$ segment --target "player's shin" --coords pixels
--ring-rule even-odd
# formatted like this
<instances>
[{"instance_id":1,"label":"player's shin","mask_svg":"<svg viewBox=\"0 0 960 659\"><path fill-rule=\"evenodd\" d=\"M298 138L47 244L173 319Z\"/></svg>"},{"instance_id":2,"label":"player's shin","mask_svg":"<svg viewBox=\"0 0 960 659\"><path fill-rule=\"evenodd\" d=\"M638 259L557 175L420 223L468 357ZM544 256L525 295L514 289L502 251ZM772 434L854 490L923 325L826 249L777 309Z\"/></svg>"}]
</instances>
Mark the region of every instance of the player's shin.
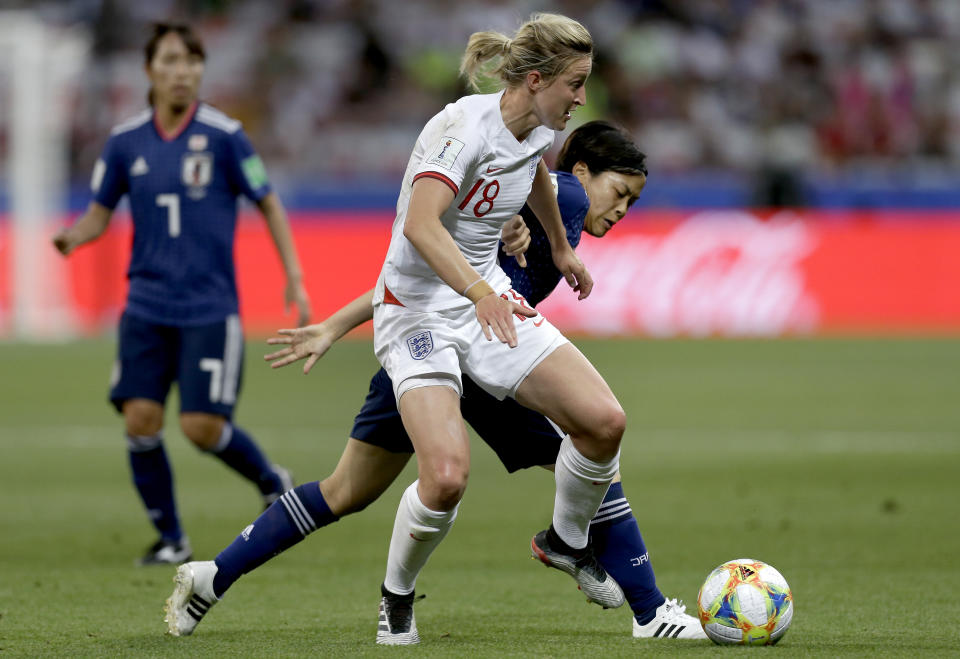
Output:
<instances>
[{"instance_id":1,"label":"player's shin","mask_svg":"<svg viewBox=\"0 0 960 659\"><path fill-rule=\"evenodd\" d=\"M281 494L285 487L280 475L251 436L241 428L228 422L223 424L220 438L211 453L231 468L255 484L263 495Z\"/></svg>"},{"instance_id":2,"label":"player's shin","mask_svg":"<svg viewBox=\"0 0 960 659\"><path fill-rule=\"evenodd\" d=\"M597 560L621 587L640 625L645 624L654 618L657 608L666 600L658 588L649 555L629 503L625 497L621 483L614 481L610 486L590 527L590 537Z\"/></svg>"},{"instance_id":3,"label":"player's shin","mask_svg":"<svg viewBox=\"0 0 960 659\"><path fill-rule=\"evenodd\" d=\"M321 492L317 480L289 490L272 504L226 548L215 558L217 572L213 582L213 589L218 598L242 575L251 571L299 542L316 529L337 521L339 517L331 512Z\"/></svg>"},{"instance_id":4,"label":"player's shin","mask_svg":"<svg viewBox=\"0 0 960 659\"><path fill-rule=\"evenodd\" d=\"M582 549L588 545L588 528L619 468L619 452L608 462L596 462L585 457L576 449L568 435L563 441L558 454L555 469L556 491L553 519L553 528L561 540L574 549Z\"/></svg>"},{"instance_id":5,"label":"player's shin","mask_svg":"<svg viewBox=\"0 0 960 659\"><path fill-rule=\"evenodd\" d=\"M433 551L445 537L456 517L458 506L449 511L435 511L428 508L421 502L417 489L419 481L415 481L404 493L399 506L391 540L384 586L390 592L397 595L406 595L413 592L417 577Z\"/></svg>"},{"instance_id":6,"label":"player's shin","mask_svg":"<svg viewBox=\"0 0 960 659\"><path fill-rule=\"evenodd\" d=\"M597 510L611 481L617 472L618 454L608 463L598 463L588 459L579 453L568 436L561 444L555 467L555 475L557 486L553 522L550 528L536 534L531 541L531 553L544 564L562 571L573 577L588 600L607 608L615 608L624 604L624 594L614 579L610 577L597 560L587 535L590 522Z\"/></svg>"},{"instance_id":7,"label":"player's shin","mask_svg":"<svg viewBox=\"0 0 960 659\"><path fill-rule=\"evenodd\" d=\"M161 540L171 543L178 543L182 537L182 531L176 509L171 468L163 444L163 431L151 436L143 436L127 435L128 455L134 484L153 524L161 536Z\"/></svg>"}]
</instances>

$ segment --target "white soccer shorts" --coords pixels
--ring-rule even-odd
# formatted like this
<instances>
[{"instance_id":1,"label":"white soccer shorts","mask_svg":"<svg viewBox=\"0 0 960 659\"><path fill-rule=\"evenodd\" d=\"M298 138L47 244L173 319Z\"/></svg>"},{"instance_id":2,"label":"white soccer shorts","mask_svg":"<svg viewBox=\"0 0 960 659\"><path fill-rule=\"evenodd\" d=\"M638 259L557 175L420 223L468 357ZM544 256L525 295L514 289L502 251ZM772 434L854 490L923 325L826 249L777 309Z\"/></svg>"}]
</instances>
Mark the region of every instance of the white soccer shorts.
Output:
<instances>
[{"instance_id":1,"label":"white soccer shorts","mask_svg":"<svg viewBox=\"0 0 960 659\"><path fill-rule=\"evenodd\" d=\"M499 400L515 395L517 388L542 360L568 340L541 314L531 318L514 316L518 345L514 349L495 338L489 342L484 335L473 305L453 310L417 312L395 304L381 303L374 310L374 345L376 356L391 378L397 400L409 389L438 384L448 384L462 394L462 374L468 375L481 387ZM520 301L522 297L510 290L505 295L512 300Z\"/></svg>"}]
</instances>

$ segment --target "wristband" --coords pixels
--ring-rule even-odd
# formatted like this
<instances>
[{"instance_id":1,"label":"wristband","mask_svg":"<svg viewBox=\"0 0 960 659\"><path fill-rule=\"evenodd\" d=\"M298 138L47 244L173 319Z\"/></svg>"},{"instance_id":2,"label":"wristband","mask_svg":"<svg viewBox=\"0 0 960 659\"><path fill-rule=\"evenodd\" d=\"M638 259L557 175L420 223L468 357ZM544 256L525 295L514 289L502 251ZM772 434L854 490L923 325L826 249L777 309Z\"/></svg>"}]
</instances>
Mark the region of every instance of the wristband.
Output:
<instances>
[{"instance_id":1,"label":"wristband","mask_svg":"<svg viewBox=\"0 0 960 659\"><path fill-rule=\"evenodd\" d=\"M462 293L462 295L468 298L475 304L482 298L494 292L488 283L481 277L466 287Z\"/></svg>"}]
</instances>

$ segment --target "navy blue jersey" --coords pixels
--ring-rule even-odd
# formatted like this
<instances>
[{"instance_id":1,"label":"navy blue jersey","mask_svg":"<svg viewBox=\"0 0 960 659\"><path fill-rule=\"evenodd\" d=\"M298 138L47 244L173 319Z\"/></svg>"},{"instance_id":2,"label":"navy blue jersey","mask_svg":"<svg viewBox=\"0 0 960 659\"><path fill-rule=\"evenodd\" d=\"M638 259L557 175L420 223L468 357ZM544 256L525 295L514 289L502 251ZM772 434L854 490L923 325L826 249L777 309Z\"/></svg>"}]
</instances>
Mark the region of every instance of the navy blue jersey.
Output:
<instances>
[{"instance_id":1,"label":"navy blue jersey","mask_svg":"<svg viewBox=\"0 0 960 659\"><path fill-rule=\"evenodd\" d=\"M511 279L513 289L525 297L531 306L535 306L545 299L563 278L559 270L554 266L549 241L543 227L528 206L524 205L520 213L529 229L531 236L531 242L526 254L527 268L520 268L514 257L503 254L502 245L498 256L501 267ZM579 243L590 202L582 185L574 174L564 172L555 172L558 203L569 243L575 249Z\"/></svg>"},{"instance_id":2,"label":"navy blue jersey","mask_svg":"<svg viewBox=\"0 0 960 659\"><path fill-rule=\"evenodd\" d=\"M206 104L199 104L179 134L165 136L156 124L151 109L114 128L95 167L91 184L95 202L113 210L124 194L129 196L134 228L132 252L128 273L129 285L126 313L157 323L177 326L200 325L216 322L238 311L233 254L238 195L244 195L256 203L271 192L264 167L238 122Z\"/></svg>"}]
</instances>

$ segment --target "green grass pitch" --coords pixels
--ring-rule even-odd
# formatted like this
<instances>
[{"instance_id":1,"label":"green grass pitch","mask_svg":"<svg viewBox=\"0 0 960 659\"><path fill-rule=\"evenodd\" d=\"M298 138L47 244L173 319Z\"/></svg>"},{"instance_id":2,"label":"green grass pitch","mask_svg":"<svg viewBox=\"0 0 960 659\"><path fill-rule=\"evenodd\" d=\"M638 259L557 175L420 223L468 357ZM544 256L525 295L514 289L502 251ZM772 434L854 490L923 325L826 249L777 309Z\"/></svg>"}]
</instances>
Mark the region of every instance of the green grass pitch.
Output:
<instances>
[{"instance_id":1,"label":"green grass pitch","mask_svg":"<svg viewBox=\"0 0 960 659\"><path fill-rule=\"evenodd\" d=\"M374 643L378 595L395 508L402 490L415 477L414 466L370 509L321 530L290 551L239 581L190 638L165 637L161 606L172 587L172 568L134 569L133 560L154 538L129 481L120 421L104 401L114 347L108 340L52 346L0 345L0 656L346 656L581 657L711 655L752 652L790 656L863 656L950 655L960 651L960 339L835 339L758 341L577 341L616 391L629 416L622 457L624 486L647 542L662 591L694 608L698 586L711 569L725 560L747 556L767 561L783 572L794 592L796 612L792 627L776 649L729 649L702 642L638 641L631 638L629 610L604 611L586 603L569 578L529 559L529 538L551 519L553 476L539 469L508 476L486 447L474 441L472 479L457 522L418 582L417 620L423 642L417 648L378 648ZM322 478L334 467L376 364L368 340L343 341L305 378L296 366L272 372L261 360L267 346L250 342L238 421L258 438L275 461L291 466L300 482ZM258 514L259 500L253 488L189 446L169 415L167 435L182 515L198 558L210 559Z\"/></svg>"}]
</instances>

